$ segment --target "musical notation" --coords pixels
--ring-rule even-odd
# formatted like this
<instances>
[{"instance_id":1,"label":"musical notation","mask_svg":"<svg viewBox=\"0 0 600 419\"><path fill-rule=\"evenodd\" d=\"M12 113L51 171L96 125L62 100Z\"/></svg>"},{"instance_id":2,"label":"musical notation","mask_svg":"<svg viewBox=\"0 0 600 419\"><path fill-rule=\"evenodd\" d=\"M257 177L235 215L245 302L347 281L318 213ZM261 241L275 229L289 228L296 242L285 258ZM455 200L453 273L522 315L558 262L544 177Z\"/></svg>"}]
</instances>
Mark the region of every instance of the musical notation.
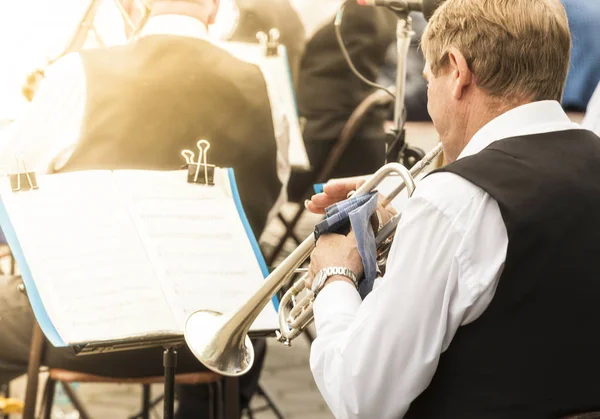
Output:
<instances>
[{"instance_id":1,"label":"musical notation","mask_svg":"<svg viewBox=\"0 0 600 419\"><path fill-rule=\"evenodd\" d=\"M229 182L225 171L216 171L214 186L199 188L194 184L170 181L165 174L141 185L136 181L134 173L124 173L120 181L121 187L131 193L132 198L129 203L133 212L140 215L136 220L138 230L171 306L179 308L173 312L182 330L189 313L202 307L219 311L233 308L253 293L262 280L262 275L235 206L225 186ZM205 200L210 200L210 205L206 205Z\"/></svg>"},{"instance_id":2,"label":"musical notation","mask_svg":"<svg viewBox=\"0 0 600 419\"><path fill-rule=\"evenodd\" d=\"M215 168L213 186L187 182L188 171L88 171L39 176L39 189L27 192L13 192L9 182L0 183L0 194L11 223L18 235L19 243L47 316L64 343L98 342L156 333L182 334L188 314L199 309L209 309L222 312L230 310L242 303L262 284L263 275L234 199L229 170ZM261 329L272 329L277 324L274 308L270 307L270 314L263 316Z\"/></svg>"}]
</instances>

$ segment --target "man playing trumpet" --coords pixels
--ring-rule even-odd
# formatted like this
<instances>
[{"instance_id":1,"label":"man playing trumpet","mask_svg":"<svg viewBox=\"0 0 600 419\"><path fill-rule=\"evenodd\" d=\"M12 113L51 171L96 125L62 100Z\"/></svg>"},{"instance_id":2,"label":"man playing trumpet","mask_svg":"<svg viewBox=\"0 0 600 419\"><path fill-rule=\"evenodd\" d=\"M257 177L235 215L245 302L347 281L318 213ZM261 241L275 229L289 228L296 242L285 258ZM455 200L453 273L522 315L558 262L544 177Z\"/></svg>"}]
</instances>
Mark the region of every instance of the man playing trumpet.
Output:
<instances>
[{"instance_id":1,"label":"man playing trumpet","mask_svg":"<svg viewBox=\"0 0 600 419\"><path fill-rule=\"evenodd\" d=\"M352 278L362 276L363 267L353 235L321 235L311 258L309 287L317 273L323 285L316 295L314 312L318 336L311 348L311 368L319 388L336 418L533 418L564 417L581 412L600 411L600 402L596 384L600 369L597 303L600 299L600 267L594 259L600 250L600 138L570 121L559 104L567 75L571 41L565 11L558 0L447 0L431 18L422 40L426 62L424 75L428 83L428 109L442 142L448 166L424 179L408 203L398 226L385 273L368 296L362 301ZM357 185L343 181L326 185L324 194L315 195L306 207L315 213L344 198ZM354 273L326 276L334 266Z\"/></svg>"}]
</instances>

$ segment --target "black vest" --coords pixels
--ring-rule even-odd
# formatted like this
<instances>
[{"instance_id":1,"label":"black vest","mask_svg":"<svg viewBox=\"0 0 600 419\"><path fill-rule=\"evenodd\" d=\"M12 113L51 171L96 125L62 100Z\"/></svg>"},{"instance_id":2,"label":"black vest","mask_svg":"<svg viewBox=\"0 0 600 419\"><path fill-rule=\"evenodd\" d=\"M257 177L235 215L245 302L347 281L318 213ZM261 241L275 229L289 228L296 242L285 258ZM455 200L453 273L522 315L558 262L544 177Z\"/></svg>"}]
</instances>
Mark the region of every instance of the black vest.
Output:
<instances>
[{"instance_id":1,"label":"black vest","mask_svg":"<svg viewBox=\"0 0 600 419\"><path fill-rule=\"evenodd\" d=\"M142 38L132 44L102 49L83 51L81 55L87 82L87 98L80 140L63 170L67 171L93 169L137 169L176 170L185 162L180 153L184 149L191 149L198 155L196 144L202 137L211 143L208 155L209 162L218 166L234 168L241 199L254 233L258 236L265 226L267 214L279 195L281 186L276 173L276 146L270 107L265 83L261 72L257 67L238 60L225 51L206 41L189 37L162 35L153 35Z\"/></svg>"},{"instance_id":2,"label":"black vest","mask_svg":"<svg viewBox=\"0 0 600 419\"><path fill-rule=\"evenodd\" d=\"M600 410L600 264L596 259L600 254L600 138L586 130L571 130L513 138L495 142L479 153L451 164L440 170L456 174L480 187L497 201L506 227L509 241L504 269L493 299L480 318L459 328L447 351L443 353L431 384L411 405L407 418L490 419L520 419L557 418L575 412Z\"/></svg>"}]
</instances>

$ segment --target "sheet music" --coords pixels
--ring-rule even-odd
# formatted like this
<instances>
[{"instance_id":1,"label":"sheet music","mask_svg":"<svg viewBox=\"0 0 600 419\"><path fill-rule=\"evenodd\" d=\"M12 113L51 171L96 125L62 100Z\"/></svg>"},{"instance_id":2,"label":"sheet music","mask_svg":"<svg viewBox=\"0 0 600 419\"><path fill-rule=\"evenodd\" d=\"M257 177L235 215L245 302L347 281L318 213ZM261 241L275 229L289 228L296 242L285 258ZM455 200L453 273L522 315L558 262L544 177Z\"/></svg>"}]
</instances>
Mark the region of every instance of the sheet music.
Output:
<instances>
[{"instance_id":1,"label":"sheet music","mask_svg":"<svg viewBox=\"0 0 600 419\"><path fill-rule=\"evenodd\" d=\"M259 44L255 44L235 42L218 42L217 44L228 51L239 59L257 65L263 73L267 86L269 98L273 107L284 115L289 126L289 137L290 143L289 154L290 164L295 167L306 170L310 170L310 164L304 144L301 127L299 122L295 96L290 74L286 50L283 45L279 45L279 55L266 57L264 47Z\"/></svg>"},{"instance_id":2,"label":"sheet music","mask_svg":"<svg viewBox=\"0 0 600 419\"><path fill-rule=\"evenodd\" d=\"M146 254L125 207L121 204L110 172L81 172L76 175L66 174L38 177L39 190L13 193L6 179L2 183L2 199L7 209L46 310L59 334L65 342L81 342L93 339L97 340L175 329L175 321L158 285L158 279L148 263Z\"/></svg>"},{"instance_id":3,"label":"sheet music","mask_svg":"<svg viewBox=\"0 0 600 419\"><path fill-rule=\"evenodd\" d=\"M263 276L233 200L227 170L215 168L215 185L210 188L185 182L186 172L146 173L140 179L140 172L126 171L118 173L119 182L129 200L128 204L135 215L136 225L179 327L182 332L188 315L199 309L208 309L224 313L234 310L258 289L263 281ZM267 308L271 313L264 316L257 326L261 329L272 329L276 327L273 307L271 303Z\"/></svg>"},{"instance_id":4,"label":"sheet music","mask_svg":"<svg viewBox=\"0 0 600 419\"><path fill-rule=\"evenodd\" d=\"M8 178L2 179L0 193L47 314L63 341L70 344L111 340L140 335L155 335L163 333L182 333L188 315L200 308L226 312L237 308L263 283L263 276L233 199L227 170L216 168L215 173L215 187L186 183L187 171L160 172L148 171L92 171L38 176L39 190L12 192ZM273 330L276 326L276 315L273 304L269 304L256 323L257 330Z\"/></svg>"}]
</instances>

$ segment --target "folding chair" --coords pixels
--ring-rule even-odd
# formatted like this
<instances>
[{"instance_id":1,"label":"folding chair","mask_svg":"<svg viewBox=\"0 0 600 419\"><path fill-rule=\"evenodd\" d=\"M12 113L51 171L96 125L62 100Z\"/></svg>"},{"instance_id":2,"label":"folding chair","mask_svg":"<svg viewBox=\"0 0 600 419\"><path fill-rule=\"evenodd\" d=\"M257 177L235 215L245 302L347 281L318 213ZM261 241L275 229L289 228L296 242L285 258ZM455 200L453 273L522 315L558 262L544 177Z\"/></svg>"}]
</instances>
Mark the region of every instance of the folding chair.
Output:
<instances>
[{"instance_id":1,"label":"folding chair","mask_svg":"<svg viewBox=\"0 0 600 419\"><path fill-rule=\"evenodd\" d=\"M152 407L162 400L160 398L151 403L149 385L155 383L163 383L164 376L136 378L114 378L50 368L42 399L41 414L42 419L49 419L52 411L55 388L58 382L62 385L68 398L79 414L81 419L89 419L90 416L85 407L69 384L76 382L83 383L106 383L139 384L144 386L142 405L142 411L136 417L148 419ZM45 348L45 339L39 325L35 322L30 352L25 395L25 404L23 412L23 419L35 419L40 368ZM214 397L210 397L214 402L211 410L212 418L221 418L224 412L222 382L225 378L213 372L176 374L175 379L176 384L208 384Z\"/></svg>"},{"instance_id":2,"label":"folding chair","mask_svg":"<svg viewBox=\"0 0 600 419\"><path fill-rule=\"evenodd\" d=\"M49 369L49 375L46 383L41 407L42 419L50 419L53 405L53 401L56 384L61 384L72 405L79 414L80 419L90 419L90 415L76 393L69 384L74 383L96 383L105 384L109 383L124 384L143 384L142 411L133 417L140 417L144 419L148 419L151 409L163 400L162 396L150 402L150 384L159 384L164 381L164 377L160 376L141 378L112 378L58 369ZM200 372L196 373L176 374L175 379L176 384L187 384L191 385L204 384L209 385L210 399L213 404L210 408L210 419L220 418L224 410L222 384L223 377L211 372Z\"/></svg>"},{"instance_id":3,"label":"folding chair","mask_svg":"<svg viewBox=\"0 0 600 419\"><path fill-rule=\"evenodd\" d=\"M164 377L158 376L135 378L114 378L59 369L50 368L42 397L40 417L44 419L50 419L52 410L55 390L57 383L62 386L74 409L78 412L81 419L89 419L90 415L72 387L70 383L139 384L143 386L141 410L128 419L149 419L151 410L163 400L164 396L160 396L151 401L150 385L163 383ZM225 417L239 416L234 413L228 413L224 401L234 397L238 398L237 385L233 391L229 389L224 380L231 380L236 378L227 378L210 371L202 372L176 374L175 379L176 384L196 385L201 384L208 385L211 403L209 419L219 419ZM39 325L35 323L32 337L23 412L23 419L35 419L40 368L45 348L45 339ZM254 413L269 410L279 419L283 419L283 415L263 387L259 385L256 396L263 398L266 404L253 410L248 406L242 406L241 412L251 419Z\"/></svg>"}]
</instances>

